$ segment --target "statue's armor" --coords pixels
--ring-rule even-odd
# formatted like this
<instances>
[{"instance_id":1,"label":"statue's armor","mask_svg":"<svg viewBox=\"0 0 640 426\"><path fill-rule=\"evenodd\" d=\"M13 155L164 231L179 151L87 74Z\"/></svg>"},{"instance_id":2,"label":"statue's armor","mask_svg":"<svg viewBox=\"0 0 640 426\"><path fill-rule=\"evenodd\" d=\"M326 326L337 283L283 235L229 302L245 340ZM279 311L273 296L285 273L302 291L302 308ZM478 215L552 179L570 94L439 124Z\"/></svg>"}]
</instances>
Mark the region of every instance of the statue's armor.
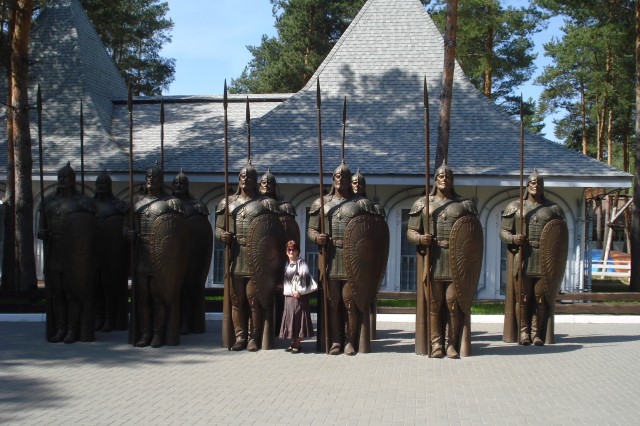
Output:
<instances>
[{"instance_id":1,"label":"statue's armor","mask_svg":"<svg viewBox=\"0 0 640 426\"><path fill-rule=\"evenodd\" d=\"M209 211L206 204L197 199L182 199L178 198L177 200L180 204L183 212L186 218L194 216L202 216L209 217Z\"/></svg>"},{"instance_id":2,"label":"statue's armor","mask_svg":"<svg viewBox=\"0 0 640 426\"><path fill-rule=\"evenodd\" d=\"M124 238L121 234L117 235L110 235L111 233L104 225L109 218L118 217L123 221L128 209L127 203L114 197L108 198L94 198L96 209L96 217L98 221L98 241L103 242L97 245L98 257L98 262L104 262L107 257L104 253L104 250L109 250L120 244ZM109 241L109 243L105 245L104 241ZM112 265L103 265L109 267Z\"/></svg>"},{"instance_id":3,"label":"statue's armor","mask_svg":"<svg viewBox=\"0 0 640 426\"><path fill-rule=\"evenodd\" d=\"M408 229L416 231L418 235L430 233L433 237L431 248L431 263L432 279L437 280L452 280L449 252L449 239L453 225L461 217L472 214L477 214L475 206L472 201L459 197L441 200L430 195L429 208L429 224L425 212L426 203L424 197L417 200L410 211ZM409 241L417 245L419 241Z\"/></svg>"},{"instance_id":4,"label":"statue's armor","mask_svg":"<svg viewBox=\"0 0 640 426\"><path fill-rule=\"evenodd\" d=\"M150 242L154 223L162 215L172 212L182 212L180 204L176 198L168 197L162 197L158 198L146 196L135 204L133 209L136 220L137 234L139 238L137 246L137 257L136 272L146 274L152 274L154 270L151 259Z\"/></svg>"},{"instance_id":5,"label":"statue's armor","mask_svg":"<svg viewBox=\"0 0 640 426\"><path fill-rule=\"evenodd\" d=\"M338 199L331 195L327 195L324 200L325 225L324 225L325 233L331 236L328 253L328 269L330 278L343 280L347 278L343 260L343 240L346 228L350 220L357 216L365 214L375 214L375 210L373 204L369 199L359 196ZM309 229L320 233L319 220L320 201L316 200L312 205L310 209Z\"/></svg>"},{"instance_id":6,"label":"statue's armor","mask_svg":"<svg viewBox=\"0 0 640 426\"><path fill-rule=\"evenodd\" d=\"M240 198L240 196L235 196L229 199L229 232L233 233L236 238L232 247L232 262L231 269L234 276L250 277L250 268L246 245L247 243L246 238L252 221L257 217L263 214L274 214L273 207L277 208L277 204L271 203L269 198ZM220 233L224 231L225 200L223 200L219 205L217 209L216 234L219 238Z\"/></svg>"},{"instance_id":7,"label":"statue's armor","mask_svg":"<svg viewBox=\"0 0 640 426\"><path fill-rule=\"evenodd\" d=\"M540 237L545 225L553 219L565 219L563 211L558 205L547 200L540 204L533 204L528 199L524 201L523 208L525 233L520 228L520 205L518 201L514 201L508 205L503 214L500 236L501 240L511 245L509 249L516 253L518 248L512 244L514 234L523 234L527 239L527 245L524 251L523 272L526 276L535 277L541 277L540 260ZM514 271L518 270L517 266Z\"/></svg>"},{"instance_id":8,"label":"statue's armor","mask_svg":"<svg viewBox=\"0 0 640 426\"><path fill-rule=\"evenodd\" d=\"M89 212L95 215L95 205L92 199L80 194L76 194L68 196L62 196L54 194L48 197L45 202L46 210L47 226L49 233L46 267L50 270L61 271L65 269L66 249L64 246L64 227L66 218L72 213L81 212Z\"/></svg>"}]
</instances>

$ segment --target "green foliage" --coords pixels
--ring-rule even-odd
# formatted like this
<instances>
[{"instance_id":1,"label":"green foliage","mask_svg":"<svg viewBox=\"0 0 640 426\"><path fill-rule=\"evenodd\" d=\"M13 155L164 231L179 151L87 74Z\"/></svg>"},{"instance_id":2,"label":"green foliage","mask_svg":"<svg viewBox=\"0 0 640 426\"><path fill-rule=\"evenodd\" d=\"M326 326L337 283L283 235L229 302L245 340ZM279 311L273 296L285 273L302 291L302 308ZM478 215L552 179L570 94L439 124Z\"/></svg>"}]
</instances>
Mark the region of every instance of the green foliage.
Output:
<instances>
[{"instance_id":1,"label":"green foliage","mask_svg":"<svg viewBox=\"0 0 640 426\"><path fill-rule=\"evenodd\" d=\"M500 105L511 115L518 116L520 95L513 91L531 78L535 69L533 61L537 57L533 52L534 43L532 37L546 25L543 20L544 16L537 8L527 7L503 7L498 0L468 0L458 3L458 26L456 46L456 58L474 86L486 96ZM433 0L427 2L427 9L440 31L444 32L447 0ZM532 117L528 120L532 123L527 129L537 134L541 128L536 122L540 122L543 117ZM532 115L535 107L534 103L528 103L524 108Z\"/></svg>"},{"instance_id":2,"label":"green foliage","mask_svg":"<svg viewBox=\"0 0 640 426\"><path fill-rule=\"evenodd\" d=\"M109 53L135 95L158 95L174 80L175 60L159 56L162 46L171 41L170 31L173 27L173 22L165 17L169 9L167 1L153 0L79 0Z\"/></svg>"},{"instance_id":3,"label":"green foliage","mask_svg":"<svg viewBox=\"0 0 640 426\"><path fill-rule=\"evenodd\" d=\"M553 64L547 67L535 81L544 87L540 100L540 107L543 114L562 112L567 114L556 122L555 135L569 147L582 151L582 140L583 130L587 137L587 154L605 160L612 154L613 165L623 168L622 143L633 141L633 123L635 116L635 24L633 17L634 1L624 0L612 2L603 2L599 0L535 0L535 4L555 15L564 16L563 37L554 39L545 45L545 55L552 59ZM606 152L607 141L610 137L613 143L612 153ZM598 153L597 142L599 138L605 152Z\"/></svg>"},{"instance_id":4,"label":"green foliage","mask_svg":"<svg viewBox=\"0 0 640 426\"><path fill-rule=\"evenodd\" d=\"M232 93L279 93L296 92L304 86L332 48L366 0L271 0L273 8L273 15L276 20L277 37L263 36L260 46L247 46L253 57L238 79L232 79L229 90Z\"/></svg>"}]
</instances>

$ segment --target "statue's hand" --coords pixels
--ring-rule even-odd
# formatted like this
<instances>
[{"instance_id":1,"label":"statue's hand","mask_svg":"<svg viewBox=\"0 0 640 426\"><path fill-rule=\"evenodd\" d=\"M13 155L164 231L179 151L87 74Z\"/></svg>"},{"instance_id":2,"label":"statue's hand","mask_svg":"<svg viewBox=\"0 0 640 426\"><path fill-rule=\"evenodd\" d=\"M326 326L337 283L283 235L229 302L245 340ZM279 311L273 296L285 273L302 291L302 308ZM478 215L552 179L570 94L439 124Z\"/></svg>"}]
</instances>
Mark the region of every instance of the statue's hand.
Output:
<instances>
[{"instance_id":1,"label":"statue's hand","mask_svg":"<svg viewBox=\"0 0 640 426\"><path fill-rule=\"evenodd\" d=\"M420 245L423 245L428 247L432 245L433 241L433 236L430 234L424 234L420 236Z\"/></svg>"},{"instance_id":2,"label":"statue's hand","mask_svg":"<svg viewBox=\"0 0 640 426\"><path fill-rule=\"evenodd\" d=\"M520 234L516 234L513 238L513 244L517 245L518 246L522 246L524 245L526 241L526 237L524 235Z\"/></svg>"},{"instance_id":3,"label":"statue's hand","mask_svg":"<svg viewBox=\"0 0 640 426\"><path fill-rule=\"evenodd\" d=\"M232 243L234 238L234 234L230 232L223 232L221 235L221 241L226 244L230 244Z\"/></svg>"},{"instance_id":4,"label":"statue's hand","mask_svg":"<svg viewBox=\"0 0 640 426\"><path fill-rule=\"evenodd\" d=\"M37 237L38 239L42 240L46 240L49 238L50 234L47 228L38 230Z\"/></svg>"},{"instance_id":5,"label":"statue's hand","mask_svg":"<svg viewBox=\"0 0 640 426\"><path fill-rule=\"evenodd\" d=\"M316 243L319 245L324 246L328 243L329 239L328 235L326 234L318 234L316 238Z\"/></svg>"}]
</instances>

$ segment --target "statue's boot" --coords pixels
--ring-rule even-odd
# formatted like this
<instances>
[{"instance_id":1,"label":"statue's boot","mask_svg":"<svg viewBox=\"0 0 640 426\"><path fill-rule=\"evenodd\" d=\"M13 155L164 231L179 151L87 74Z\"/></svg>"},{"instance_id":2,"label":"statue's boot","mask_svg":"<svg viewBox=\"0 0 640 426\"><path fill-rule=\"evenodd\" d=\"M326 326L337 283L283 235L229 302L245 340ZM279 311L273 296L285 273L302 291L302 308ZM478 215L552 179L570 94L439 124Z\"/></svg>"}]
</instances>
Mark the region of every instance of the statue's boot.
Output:
<instances>
[{"instance_id":1,"label":"statue's boot","mask_svg":"<svg viewBox=\"0 0 640 426\"><path fill-rule=\"evenodd\" d=\"M246 349L247 345L247 327L246 314L243 302L234 297L234 303L232 307L232 320L234 328L234 332L236 341L231 348L232 351L240 351Z\"/></svg>"},{"instance_id":2,"label":"statue's boot","mask_svg":"<svg viewBox=\"0 0 640 426\"><path fill-rule=\"evenodd\" d=\"M459 340L461 324L461 314L455 302L449 307L450 313L450 320L448 330L447 345L446 354L447 358L454 359L460 358L459 354L456 348L459 344Z\"/></svg>"},{"instance_id":3,"label":"statue's boot","mask_svg":"<svg viewBox=\"0 0 640 426\"><path fill-rule=\"evenodd\" d=\"M67 317L66 306L62 303L58 303L54 302L53 306L53 310L56 328L56 333L48 340L52 343L59 343L63 341L67 333Z\"/></svg>"},{"instance_id":4,"label":"statue's boot","mask_svg":"<svg viewBox=\"0 0 640 426\"><path fill-rule=\"evenodd\" d=\"M329 298L329 306L330 312L329 325L331 336L332 344L329 351L329 355L340 355L342 348L342 343L344 340L344 325L341 319L340 310L339 306L335 300Z\"/></svg>"},{"instance_id":5,"label":"statue's boot","mask_svg":"<svg viewBox=\"0 0 640 426\"><path fill-rule=\"evenodd\" d=\"M151 347L156 348L163 346L164 342L165 331L166 321L166 310L165 306L161 303L156 303L154 306L153 337L150 343Z\"/></svg>"},{"instance_id":6,"label":"statue's boot","mask_svg":"<svg viewBox=\"0 0 640 426\"><path fill-rule=\"evenodd\" d=\"M347 314L347 326L346 341L344 351L345 355L352 356L356 354L359 342L360 320L359 312L356 307L355 302L349 295L344 301Z\"/></svg>"},{"instance_id":7,"label":"statue's boot","mask_svg":"<svg viewBox=\"0 0 640 426\"><path fill-rule=\"evenodd\" d=\"M526 299L524 303L516 303L516 317L520 335L519 340L519 344L526 346L530 345L531 341L531 335L529 323L528 318L529 318Z\"/></svg>"},{"instance_id":8,"label":"statue's boot","mask_svg":"<svg viewBox=\"0 0 640 426\"><path fill-rule=\"evenodd\" d=\"M247 346L247 350L253 352L258 351L260 347L263 332L264 322L262 313L262 309L257 305L258 301L252 298L251 302L251 320L249 336L249 340Z\"/></svg>"},{"instance_id":9,"label":"statue's boot","mask_svg":"<svg viewBox=\"0 0 640 426\"><path fill-rule=\"evenodd\" d=\"M442 340L442 336L440 335L439 318L439 314L431 312L429 315L429 337L431 341L431 358L443 358L444 354Z\"/></svg>"},{"instance_id":10,"label":"statue's boot","mask_svg":"<svg viewBox=\"0 0 640 426\"><path fill-rule=\"evenodd\" d=\"M137 306L138 314L138 328L140 332L140 337L135 344L136 347L146 347L150 345L152 337L151 330L151 316L150 307L145 305L145 306L140 305Z\"/></svg>"},{"instance_id":11,"label":"statue's boot","mask_svg":"<svg viewBox=\"0 0 640 426\"><path fill-rule=\"evenodd\" d=\"M72 300L67 300L67 311L68 315L67 320L67 332L64 339L64 343L69 344L76 342L79 328L80 320L80 307L77 302Z\"/></svg>"},{"instance_id":12,"label":"statue's boot","mask_svg":"<svg viewBox=\"0 0 640 426\"><path fill-rule=\"evenodd\" d=\"M536 298L536 313L535 317L532 321L532 330L533 342L535 346L544 346L544 341L545 327L547 319L548 313L548 307L545 300L543 295Z\"/></svg>"}]
</instances>

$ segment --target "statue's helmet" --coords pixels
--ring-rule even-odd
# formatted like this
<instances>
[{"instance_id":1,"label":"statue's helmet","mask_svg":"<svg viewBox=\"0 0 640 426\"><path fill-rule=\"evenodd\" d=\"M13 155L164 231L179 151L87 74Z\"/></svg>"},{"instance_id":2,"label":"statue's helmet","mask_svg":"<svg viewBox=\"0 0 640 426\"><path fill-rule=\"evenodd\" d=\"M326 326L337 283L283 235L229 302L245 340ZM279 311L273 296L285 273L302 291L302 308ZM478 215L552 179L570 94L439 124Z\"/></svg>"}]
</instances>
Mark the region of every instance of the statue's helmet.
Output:
<instances>
[{"instance_id":1,"label":"statue's helmet","mask_svg":"<svg viewBox=\"0 0 640 426\"><path fill-rule=\"evenodd\" d=\"M68 163L58 171L58 182L59 186L64 187L71 187L75 188L76 179L76 175L74 169L70 166L70 162L66 162Z\"/></svg>"},{"instance_id":2,"label":"statue's helmet","mask_svg":"<svg viewBox=\"0 0 640 426\"><path fill-rule=\"evenodd\" d=\"M252 163L247 163L240 171L239 176L244 174L246 179L250 179L256 182L257 182L257 170L250 164Z\"/></svg>"},{"instance_id":3,"label":"statue's helmet","mask_svg":"<svg viewBox=\"0 0 640 426\"><path fill-rule=\"evenodd\" d=\"M265 172L261 178L261 182L266 182L275 185L276 183L276 179L275 177L271 172L269 168L266 173Z\"/></svg>"},{"instance_id":4,"label":"statue's helmet","mask_svg":"<svg viewBox=\"0 0 640 426\"><path fill-rule=\"evenodd\" d=\"M434 174L434 176L439 176L437 175L443 174L448 175L453 181L453 172L451 168L447 165L446 160L443 160L443 162L440 167L437 168Z\"/></svg>"},{"instance_id":5,"label":"statue's helmet","mask_svg":"<svg viewBox=\"0 0 640 426\"><path fill-rule=\"evenodd\" d=\"M96 193L111 193L112 187L112 179L104 169L97 175L95 183Z\"/></svg>"},{"instance_id":6,"label":"statue's helmet","mask_svg":"<svg viewBox=\"0 0 640 426\"><path fill-rule=\"evenodd\" d=\"M174 195L177 194L188 194L189 188L189 180L187 176L181 168L179 173L175 176L172 183L172 187Z\"/></svg>"},{"instance_id":7,"label":"statue's helmet","mask_svg":"<svg viewBox=\"0 0 640 426\"><path fill-rule=\"evenodd\" d=\"M356 173L353 175L351 181L353 182L357 182L361 184L366 185L366 180L363 174L362 175L359 169L357 169Z\"/></svg>"},{"instance_id":8,"label":"statue's helmet","mask_svg":"<svg viewBox=\"0 0 640 426\"><path fill-rule=\"evenodd\" d=\"M351 181L352 189L355 194L360 195L366 197L366 180L363 174L361 174L359 169L357 169L356 173L352 176Z\"/></svg>"},{"instance_id":9,"label":"statue's helmet","mask_svg":"<svg viewBox=\"0 0 640 426\"><path fill-rule=\"evenodd\" d=\"M544 180L542 176L538 173L537 169L534 169L533 173L527 178L527 184L528 184L533 181L537 181L538 185L542 188L544 188Z\"/></svg>"},{"instance_id":10,"label":"statue's helmet","mask_svg":"<svg viewBox=\"0 0 640 426\"><path fill-rule=\"evenodd\" d=\"M182 183L187 185L189 184L189 180L187 176L184 172L182 168L179 173L174 177L173 181L174 185L176 183Z\"/></svg>"},{"instance_id":11,"label":"statue's helmet","mask_svg":"<svg viewBox=\"0 0 640 426\"><path fill-rule=\"evenodd\" d=\"M162 185L164 182L164 173L157 161L152 167L148 169L146 173L147 177L153 176L157 178Z\"/></svg>"},{"instance_id":12,"label":"statue's helmet","mask_svg":"<svg viewBox=\"0 0 640 426\"><path fill-rule=\"evenodd\" d=\"M430 191L430 195L435 195L437 190L437 185L435 185L435 179L440 175L444 175L448 176L451 180L451 190L454 196L457 196L457 193L455 191L453 170L447 165L446 160L443 160L442 164L435 170L434 175L434 184Z\"/></svg>"},{"instance_id":13,"label":"statue's helmet","mask_svg":"<svg viewBox=\"0 0 640 426\"><path fill-rule=\"evenodd\" d=\"M271 196L275 197L276 193L276 180L275 176L271 172L269 168L266 173L265 172L261 178L260 185L260 192L264 195Z\"/></svg>"},{"instance_id":14,"label":"statue's helmet","mask_svg":"<svg viewBox=\"0 0 640 426\"><path fill-rule=\"evenodd\" d=\"M339 174L343 177L347 177L350 181L352 177L352 174L349 168L345 162L344 163L344 159L339 166L334 170L333 175L334 177Z\"/></svg>"}]
</instances>

